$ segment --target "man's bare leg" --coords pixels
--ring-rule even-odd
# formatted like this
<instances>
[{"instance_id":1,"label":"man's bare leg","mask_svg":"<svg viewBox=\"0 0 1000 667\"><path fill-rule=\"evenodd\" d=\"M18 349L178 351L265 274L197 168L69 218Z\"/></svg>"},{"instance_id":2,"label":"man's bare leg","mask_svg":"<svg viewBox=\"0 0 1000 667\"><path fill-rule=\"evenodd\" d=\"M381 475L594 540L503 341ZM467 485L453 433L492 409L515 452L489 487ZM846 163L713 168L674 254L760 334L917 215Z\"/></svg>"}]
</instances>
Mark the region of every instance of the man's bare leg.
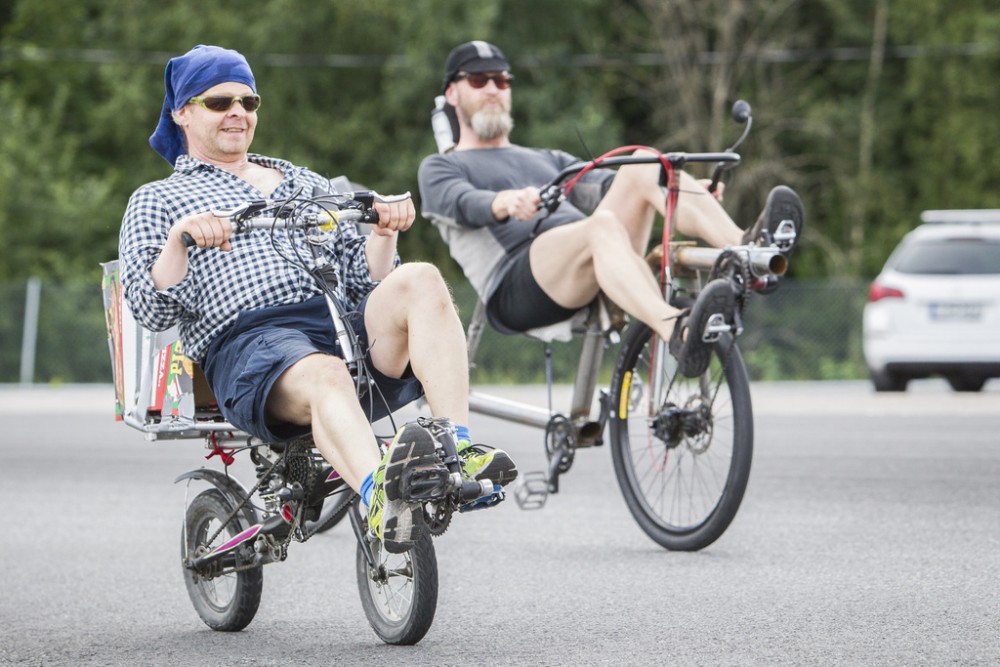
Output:
<instances>
[{"instance_id":1,"label":"man's bare leg","mask_svg":"<svg viewBox=\"0 0 1000 667\"><path fill-rule=\"evenodd\" d=\"M468 424L468 370L464 334L447 287L436 268L428 264L413 263L397 267L369 296L366 312L366 322L373 364L384 374L400 378L409 364L422 384L433 415L450 417L455 423ZM328 355L313 353L289 368L274 385L267 404L269 415L276 419L300 425L312 425L313 437L319 451L353 489L359 490L361 481L379 465L381 458L373 431L358 401L354 383L342 359Z\"/></svg>"},{"instance_id":2,"label":"man's bare leg","mask_svg":"<svg viewBox=\"0 0 1000 667\"><path fill-rule=\"evenodd\" d=\"M422 385L432 414L449 418L455 423L468 425L468 366L465 335L448 288L435 266L424 263L407 263L395 269L369 296L365 317L373 363L383 374L400 378L409 364Z\"/></svg>"},{"instance_id":3,"label":"man's bare leg","mask_svg":"<svg viewBox=\"0 0 1000 667\"><path fill-rule=\"evenodd\" d=\"M563 226L543 233L531 244L531 271L541 287L554 301L567 308L581 307L592 300L600 290L625 311L642 321L664 338L669 338L678 311L663 300L661 290L643 258L648 243L655 212L665 213L664 195L659 185L660 165L652 164L622 167L594 215L578 223ZM682 173L681 187L690 191L681 194L678 216L688 222L678 230L686 234L695 234L721 246L739 243L743 233L731 220L714 197L689 175Z\"/></svg>"},{"instance_id":4,"label":"man's bare leg","mask_svg":"<svg viewBox=\"0 0 1000 667\"><path fill-rule=\"evenodd\" d=\"M381 457L374 434L358 400L354 383L343 360L337 357L318 353L307 356L295 363L280 376L273 387L267 402L268 414L274 419L304 426L311 424L314 442L322 455L355 491L360 490L361 481L379 465Z\"/></svg>"},{"instance_id":5,"label":"man's bare leg","mask_svg":"<svg viewBox=\"0 0 1000 667\"><path fill-rule=\"evenodd\" d=\"M644 259L636 253L627 230L610 211L602 211L582 221L561 226L541 234L532 244L529 251L532 274L542 289L557 303L566 308L579 308L592 301L600 289L622 309L645 323L664 338L668 338L673 328L673 319L678 311L665 302L656 281Z\"/></svg>"},{"instance_id":6,"label":"man's bare leg","mask_svg":"<svg viewBox=\"0 0 1000 667\"><path fill-rule=\"evenodd\" d=\"M636 252L641 255L645 254L649 240L654 211L664 216L666 211L665 195L660 185L660 164L642 164L622 166L597 210L609 210L615 213L629 231ZM679 176L680 193L675 219L675 230L687 236L702 239L711 246L720 248L741 243L743 232L732 220L716 198L700 183L686 172L680 171ZM649 151L637 151L635 155L649 155Z\"/></svg>"}]
</instances>

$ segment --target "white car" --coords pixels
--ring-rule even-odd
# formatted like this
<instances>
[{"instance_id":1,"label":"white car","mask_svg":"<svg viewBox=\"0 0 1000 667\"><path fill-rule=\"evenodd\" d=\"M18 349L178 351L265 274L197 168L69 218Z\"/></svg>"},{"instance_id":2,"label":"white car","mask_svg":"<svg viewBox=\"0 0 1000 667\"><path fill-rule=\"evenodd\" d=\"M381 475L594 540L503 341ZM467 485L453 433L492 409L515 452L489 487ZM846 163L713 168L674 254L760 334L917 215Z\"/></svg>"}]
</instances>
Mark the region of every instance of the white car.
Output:
<instances>
[{"instance_id":1,"label":"white car","mask_svg":"<svg viewBox=\"0 0 1000 667\"><path fill-rule=\"evenodd\" d=\"M904 391L910 379L942 374L955 391L979 391L990 377L1000 377L1000 210L924 211L920 219L925 223L907 234L890 256L883 270L871 285L863 317L863 353L876 391Z\"/></svg>"}]
</instances>

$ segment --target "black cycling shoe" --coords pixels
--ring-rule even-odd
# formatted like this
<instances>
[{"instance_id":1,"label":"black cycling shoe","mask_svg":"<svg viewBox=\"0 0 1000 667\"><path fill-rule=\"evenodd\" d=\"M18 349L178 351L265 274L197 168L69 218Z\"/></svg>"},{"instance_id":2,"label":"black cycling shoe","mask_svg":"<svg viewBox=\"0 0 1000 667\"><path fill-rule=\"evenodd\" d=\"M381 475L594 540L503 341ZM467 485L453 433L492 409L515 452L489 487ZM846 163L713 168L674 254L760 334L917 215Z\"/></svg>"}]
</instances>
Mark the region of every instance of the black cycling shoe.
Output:
<instances>
[{"instance_id":1,"label":"black cycling shoe","mask_svg":"<svg viewBox=\"0 0 1000 667\"><path fill-rule=\"evenodd\" d=\"M804 220L804 211L800 198L791 188L782 185L773 188L769 194L764 208L754 225L745 231L743 237L743 244L756 243L762 247L775 246L788 259L801 236Z\"/></svg>"},{"instance_id":2,"label":"black cycling shoe","mask_svg":"<svg viewBox=\"0 0 1000 667\"><path fill-rule=\"evenodd\" d=\"M679 372L692 379L703 374L708 367L712 352L712 344L721 336L721 331L708 330L711 323L713 329L727 325L731 327L735 319L736 301L732 288L727 280L717 279L708 283L698 296L697 300L689 311L682 315L676 324L669 343L670 352L677 359Z\"/></svg>"}]
</instances>

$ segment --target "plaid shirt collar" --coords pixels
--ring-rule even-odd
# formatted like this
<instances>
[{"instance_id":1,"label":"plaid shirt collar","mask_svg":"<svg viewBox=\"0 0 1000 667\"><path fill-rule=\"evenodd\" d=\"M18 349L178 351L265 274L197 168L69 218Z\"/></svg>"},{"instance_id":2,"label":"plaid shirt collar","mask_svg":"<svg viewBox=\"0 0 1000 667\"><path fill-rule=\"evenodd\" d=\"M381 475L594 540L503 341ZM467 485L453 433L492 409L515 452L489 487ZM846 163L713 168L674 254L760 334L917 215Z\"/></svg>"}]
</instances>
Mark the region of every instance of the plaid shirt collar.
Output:
<instances>
[{"instance_id":1,"label":"plaid shirt collar","mask_svg":"<svg viewBox=\"0 0 1000 667\"><path fill-rule=\"evenodd\" d=\"M285 174L292 174L305 169L298 167L288 161L253 153L249 153L247 157L249 161L262 166L276 169ZM175 161L175 172L179 174L191 174L204 169L221 169L188 154L183 154Z\"/></svg>"}]
</instances>

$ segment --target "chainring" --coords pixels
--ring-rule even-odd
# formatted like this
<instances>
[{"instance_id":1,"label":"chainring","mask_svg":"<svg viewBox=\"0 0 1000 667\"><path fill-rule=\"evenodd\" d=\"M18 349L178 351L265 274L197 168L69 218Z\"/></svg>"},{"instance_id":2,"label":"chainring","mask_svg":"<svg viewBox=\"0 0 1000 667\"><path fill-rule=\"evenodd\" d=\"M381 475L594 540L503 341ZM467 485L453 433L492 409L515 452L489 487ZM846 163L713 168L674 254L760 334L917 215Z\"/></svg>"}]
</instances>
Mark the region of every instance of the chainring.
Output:
<instances>
[{"instance_id":1,"label":"chainring","mask_svg":"<svg viewBox=\"0 0 1000 667\"><path fill-rule=\"evenodd\" d=\"M554 415L546 426L545 439L545 447L547 456L550 462L554 456L559 456L558 471L565 474L570 468L574 460L576 447L574 425L568 418L562 415Z\"/></svg>"},{"instance_id":2,"label":"chainring","mask_svg":"<svg viewBox=\"0 0 1000 667\"><path fill-rule=\"evenodd\" d=\"M424 504L424 520L428 531L433 537L437 537L445 533L450 525L453 514L453 510L447 501L442 501L438 502L428 502Z\"/></svg>"}]
</instances>

